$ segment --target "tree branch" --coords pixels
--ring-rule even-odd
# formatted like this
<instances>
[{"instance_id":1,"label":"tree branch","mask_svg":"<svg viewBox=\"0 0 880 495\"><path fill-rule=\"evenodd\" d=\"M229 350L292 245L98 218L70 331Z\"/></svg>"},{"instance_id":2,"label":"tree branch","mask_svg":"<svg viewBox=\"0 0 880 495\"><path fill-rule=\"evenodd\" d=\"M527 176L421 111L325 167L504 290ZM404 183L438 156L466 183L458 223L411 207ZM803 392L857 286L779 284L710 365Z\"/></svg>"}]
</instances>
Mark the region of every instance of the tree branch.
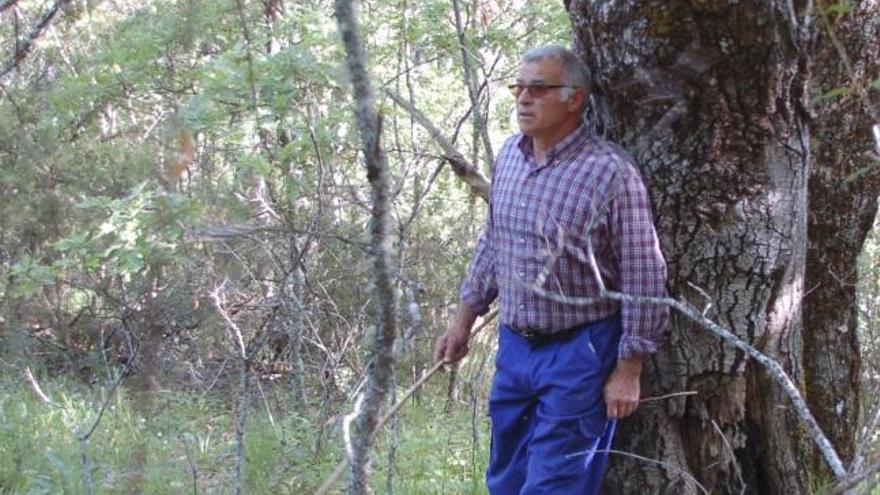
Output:
<instances>
[{"instance_id":1,"label":"tree branch","mask_svg":"<svg viewBox=\"0 0 880 495\"><path fill-rule=\"evenodd\" d=\"M1 14L8 9L13 7L17 4L19 0L8 0L0 5L0 14Z\"/></svg>"},{"instance_id":2,"label":"tree branch","mask_svg":"<svg viewBox=\"0 0 880 495\"><path fill-rule=\"evenodd\" d=\"M32 49L37 40L49 26L50 24L66 5L73 0L57 0L55 4L47 12L28 37L27 41L14 53L12 61L10 61L0 74L0 83L21 64ZM11 0L0 6L0 12L10 7L15 4L17 0Z\"/></svg>"},{"instance_id":3,"label":"tree branch","mask_svg":"<svg viewBox=\"0 0 880 495\"><path fill-rule=\"evenodd\" d=\"M474 193L488 203L489 199L490 183L482 173L462 155L432 122L420 111L398 94L387 88L384 93L397 105L410 113L413 117L431 136L443 152L443 156L449 163L454 173L470 187Z\"/></svg>"}]
</instances>

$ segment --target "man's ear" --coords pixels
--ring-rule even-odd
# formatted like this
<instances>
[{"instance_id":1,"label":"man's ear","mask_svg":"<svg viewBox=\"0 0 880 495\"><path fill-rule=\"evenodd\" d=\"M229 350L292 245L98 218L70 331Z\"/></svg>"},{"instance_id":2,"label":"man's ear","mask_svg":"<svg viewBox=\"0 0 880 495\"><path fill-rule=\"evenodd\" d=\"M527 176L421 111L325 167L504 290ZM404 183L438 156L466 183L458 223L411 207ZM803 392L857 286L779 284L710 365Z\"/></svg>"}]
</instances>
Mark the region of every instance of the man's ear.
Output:
<instances>
[{"instance_id":1,"label":"man's ear","mask_svg":"<svg viewBox=\"0 0 880 495\"><path fill-rule=\"evenodd\" d=\"M569 98L567 102L569 106L572 111L581 111L586 104L587 93L586 89L582 87L577 87L574 91Z\"/></svg>"}]
</instances>

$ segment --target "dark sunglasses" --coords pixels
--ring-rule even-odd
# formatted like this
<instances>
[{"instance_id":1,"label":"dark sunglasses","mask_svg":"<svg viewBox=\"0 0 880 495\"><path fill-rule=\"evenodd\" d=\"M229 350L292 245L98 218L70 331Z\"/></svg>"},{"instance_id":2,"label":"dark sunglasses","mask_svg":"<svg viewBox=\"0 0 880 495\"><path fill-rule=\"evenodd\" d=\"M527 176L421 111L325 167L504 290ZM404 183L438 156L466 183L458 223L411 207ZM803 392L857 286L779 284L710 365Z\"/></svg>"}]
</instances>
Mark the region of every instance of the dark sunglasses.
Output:
<instances>
[{"instance_id":1,"label":"dark sunglasses","mask_svg":"<svg viewBox=\"0 0 880 495\"><path fill-rule=\"evenodd\" d=\"M548 94L550 90L562 88L576 88L575 86L563 85L526 84L511 84L507 87L515 97L519 97L523 91L523 90L528 89L529 93L532 97L539 98Z\"/></svg>"}]
</instances>

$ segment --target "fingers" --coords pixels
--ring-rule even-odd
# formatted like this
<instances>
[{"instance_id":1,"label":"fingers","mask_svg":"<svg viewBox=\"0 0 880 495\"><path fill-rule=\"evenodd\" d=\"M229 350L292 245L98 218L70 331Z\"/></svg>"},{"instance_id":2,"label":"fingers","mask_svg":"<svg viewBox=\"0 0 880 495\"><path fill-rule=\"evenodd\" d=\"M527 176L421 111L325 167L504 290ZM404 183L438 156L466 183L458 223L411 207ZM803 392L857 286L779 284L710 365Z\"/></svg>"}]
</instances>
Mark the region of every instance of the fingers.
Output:
<instances>
[{"instance_id":1,"label":"fingers","mask_svg":"<svg viewBox=\"0 0 880 495\"><path fill-rule=\"evenodd\" d=\"M468 346L466 341L462 343L455 340L446 335L443 335L437 341L434 356L434 361L436 362L442 359L446 363L454 363L458 361L466 355L468 351Z\"/></svg>"},{"instance_id":2,"label":"fingers","mask_svg":"<svg viewBox=\"0 0 880 495\"><path fill-rule=\"evenodd\" d=\"M619 419L627 417L634 413L638 407L638 401L614 399L607 401L607 409L606 413L609 418Z\"/></svg>"},{"instance_id":3,"label":"fingers","mask_svg":"<svg viewBox=\"0 0 880 495\"><path fill-rule=\"evenodd\" d=\"M441 358L445 360L446 348L446 335L439 337L436 343L435 347L434 358L434 362L438 362Z\"/></svg>"},{"instance_id":4,"label":"fingers","mask_svg":"<svg viewBox=\"0 0 880 495\"><path fill-rule=\"evenodd\" d=\"M445 358L444 361L448 363L454 363L458 361L464 357L468 353L468 348L467 343L447 342Z\"/></svg>"}]
</instances>

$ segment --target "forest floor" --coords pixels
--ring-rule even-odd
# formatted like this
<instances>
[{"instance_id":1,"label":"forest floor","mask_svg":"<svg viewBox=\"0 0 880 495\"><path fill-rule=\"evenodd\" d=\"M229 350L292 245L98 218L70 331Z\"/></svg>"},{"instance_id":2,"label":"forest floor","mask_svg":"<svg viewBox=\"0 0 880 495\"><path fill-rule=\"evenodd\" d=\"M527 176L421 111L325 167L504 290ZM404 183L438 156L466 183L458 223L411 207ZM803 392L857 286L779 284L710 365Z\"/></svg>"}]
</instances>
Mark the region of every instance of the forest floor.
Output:
<instances>
[{"instance_id":1,"label":"forest floor","mask_svg":"<svg viewBox=\"0 0 880 495\"><path fill-rule=\"evenodd\" d=\"M236 400L220 390L206 394L169 390L156 397L149 415L138 414L126 389L121 388L107 401L108 388L88 387L80 383L57 379L40 382L52 405L37 398L21 380L0 379L0 494L39 494L78 493L213 494L236 493ZM375 493L422 494L486 494L482 476L488 456L488 420L479 406L475 415L467 404L457 404L452 413L444 413L445 396L438 386L403 408L397 429L390 492L388 488L389 439L395 436L387 431L373 457ZM255 392L245 434L244 494L306 494L314 492L342 458L341 417L320 418L321 411L311 411L305 416L295 414L283 398L285 391L280 385L263 385L264 395ZM107 409L85 447L91 490L87 490L84 474L83 449L77 432L88 431L105 401ZM136 487L138 477L144 481Z\"/></svg>"}]
</instances>

